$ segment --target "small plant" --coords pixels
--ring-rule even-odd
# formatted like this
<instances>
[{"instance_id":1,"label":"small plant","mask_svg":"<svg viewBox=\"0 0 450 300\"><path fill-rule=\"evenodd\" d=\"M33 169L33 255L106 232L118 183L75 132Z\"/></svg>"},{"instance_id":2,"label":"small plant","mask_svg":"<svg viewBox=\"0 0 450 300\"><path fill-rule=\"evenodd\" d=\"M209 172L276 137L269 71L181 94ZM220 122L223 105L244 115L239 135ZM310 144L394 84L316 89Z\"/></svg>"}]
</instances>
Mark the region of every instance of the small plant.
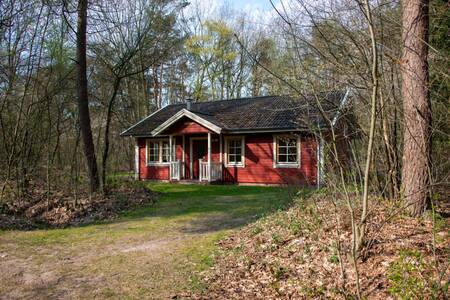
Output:
<instances>
[{"instance_id":1,"label":"small plant","mask_svg":"<svg viewBox=\"0 0 450 300\"><path fill-rule=\"evenodd\" d=\"M272 236L272 240L274 244L279 245L283 242L282 238L278 235L275 233L273 233Z\"/></svg>"},{"instance_id":2,"label":"small plant","mask_svg":"<svg viewBox=\"0 0 450 300\"><path fill-rule=\"evenodd\" d=\"M306 243L305 242L304 249L304 253L307 255L311 254L311 252L310 245Z\"/></svg>"},{"instance_id":3,"label":"small plant","mask_svg":"<svg viewBox=\"0 0 450 300\"><path fill-rule=\"evenodd\" d=\"M287 269L282 266L278 263L274 263L271 267L270 269L272 274L277 281L282 279L285 278L285 277L287 273Z\"/></svg>"},{"instance_id":4,"label":"small plant","mask_svg":"<svg viewBox=\"0 0 450 300\"><path fill-rule=\"evenodd\" d=\"M291 221L289 225L289 229L293 235L299 235L302 231L302 227L300 222L295 219Z\"/></svg>"},{"instance_id":5,"label":"small plant","mask_svg":"<svg viewBox=\"0 0 450 300\"><path fill-rule=\"evenodd\" d=\"M316 287L303 286L300 290L301 294L307 297L308 298L316 298L323 297L325 293L325 289L322 287L314 288Z\"/></svg>"},{"instance_id":6,"label":"small plant","mask_svg":"<svg viewBox=\"0 0 450 300\"><path fill-rule=\"evenodd\" d=\"M254 236L262 232L263 230L260 226L256 226L252 228L251 232L252 236Z\"/></svg>"},{"instance_id":7,"label":"small plant","mask_svg":"<svg viewBox=\"0 0 450 300\"><path fill-rule=\"evenodd\" d=\"M337 255L335 254L333 254L328 257L328 261L331 263L336 264L339 262L339 259Z\"/></svg>"}]
</instances>

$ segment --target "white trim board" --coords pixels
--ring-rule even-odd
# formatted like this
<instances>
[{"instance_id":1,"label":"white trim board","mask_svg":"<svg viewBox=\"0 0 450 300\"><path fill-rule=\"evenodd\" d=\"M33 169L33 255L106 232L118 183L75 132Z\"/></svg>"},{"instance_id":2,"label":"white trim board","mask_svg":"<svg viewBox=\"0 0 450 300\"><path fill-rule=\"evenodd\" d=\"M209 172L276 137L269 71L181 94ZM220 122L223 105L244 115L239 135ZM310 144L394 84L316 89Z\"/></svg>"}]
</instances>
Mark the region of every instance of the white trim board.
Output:
<instances>
[{"instance_id":1,"label":"white trim board","mask_svg":"<svg viewBox=\"0 0 450 300\"><path fill-rule=\"evenodd\" d=\"M338 110L332 121L332 126L333 128L336 124L341 114L343 109L346 105L347 104L350 93L350 88L348 88L340 103Z\"/></svg>"},{"instance_id":2,"label":"white trim board","mask_svg":"<svg viewBox=\"0 0 450 300\"><path fill-rule=\"evenodd\" d=\"M183 109L171 117L154 129L151 133L154 136L156 136L179 120L184 117L186 117L196 122L210 130L218 134L220 134L222 130L220 127L208 121L192 112L185 109Z\"/></svg>"}]
</instances>

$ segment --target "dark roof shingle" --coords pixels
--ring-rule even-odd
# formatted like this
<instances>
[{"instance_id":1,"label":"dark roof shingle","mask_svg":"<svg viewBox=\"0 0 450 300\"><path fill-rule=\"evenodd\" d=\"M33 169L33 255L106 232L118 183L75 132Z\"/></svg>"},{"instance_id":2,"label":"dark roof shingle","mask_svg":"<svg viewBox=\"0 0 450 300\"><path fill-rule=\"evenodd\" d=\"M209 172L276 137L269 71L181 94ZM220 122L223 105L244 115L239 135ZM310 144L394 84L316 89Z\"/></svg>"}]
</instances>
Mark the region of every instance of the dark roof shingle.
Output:
<instances>
[{"instance_id":1,"label":"dark roof shingle","mask_svg":"<svg viewBox=\"0 0 450 300\"><path fill-rule=\"evenodd\" d=\"M321 93L315 96L311 95L304 96L300 98L294 98L287 96L269 96L245 98L204 102L196 102L192 104L191 111L199 116L220 127L225 132L252 130L295 130L306 128L308 124L320 124L325 127L327 123L317 104L317 99L320 100L320 104L327 117L332 119L338 110L345 93L340 91L332 91L334 92ZM145 118L122 133L123 136L150 136L152 131L162 123L181 110L186 108L186 104L177 104L169 105Z\"/></svg>"}]
</instances>

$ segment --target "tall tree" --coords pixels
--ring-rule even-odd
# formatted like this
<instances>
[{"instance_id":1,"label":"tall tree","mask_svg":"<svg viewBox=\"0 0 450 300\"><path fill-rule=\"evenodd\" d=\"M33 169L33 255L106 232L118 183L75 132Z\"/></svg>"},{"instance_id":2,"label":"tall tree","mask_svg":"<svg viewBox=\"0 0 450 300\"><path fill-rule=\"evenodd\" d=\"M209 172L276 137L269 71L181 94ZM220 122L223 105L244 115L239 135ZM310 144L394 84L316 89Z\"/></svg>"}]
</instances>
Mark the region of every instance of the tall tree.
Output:
<instances>
[{"instance_id":1,"label":"tall tree","mask_svg":"<svg viewBox=\"0 0 450 300\"><path fill-rule=\"evenodd\" d=\"M79 124L84 147L84 153L87 165L90 187L90 191L93 192L97 191L99 187L99 179L91 126L91 122L89 110L87 74L86 53L86 38L87 16L87 12L88 4L87 0L79 0L78 5L77 34L76 32L77 72L77 84Z\"/></svg>"},{"instance_id":2,"label":"tall tree","mask_svg":"<svg viewBox=\"0 0 450 300\"><path fill-rule=\"evenodd\" d=\"M431 109L428 86L429 75L428 68L428 29L429 25L428 6L428 0L403 0L403 24L402 91L404 115L404 142L402 175L403 179L403 193L411 215L419 216L426 210L428 202L428 193L430 177L431 130Z\"/></svg>"}]
</instances>

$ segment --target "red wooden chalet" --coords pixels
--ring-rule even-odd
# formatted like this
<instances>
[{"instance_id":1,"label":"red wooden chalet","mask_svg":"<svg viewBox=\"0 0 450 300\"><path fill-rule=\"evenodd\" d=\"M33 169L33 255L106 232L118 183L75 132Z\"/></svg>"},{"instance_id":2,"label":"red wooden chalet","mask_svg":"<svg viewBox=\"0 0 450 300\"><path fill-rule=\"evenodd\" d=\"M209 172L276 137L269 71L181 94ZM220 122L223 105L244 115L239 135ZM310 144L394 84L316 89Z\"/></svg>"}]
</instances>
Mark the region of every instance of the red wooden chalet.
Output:
<instances>
[{"instance_id":1,"label":"red wooden chalet","mask_svg":"<svg viewBox=\"0 0 450 300\"><path fill-rule=\"evenodd\" d=\"M324 138L330 130L343 116L342 112L348 101L349 92L334 91L295 99L287 96L268 96L204 102L185 101L186 103L169 105L155 112L126 130L120 135L134 137L136 141L135 155L136 169L136 179L143 180L214 182L249 184L280 184L319 185L324 175L323 170L324 159L323 150Z\"/></svg>"}]
</instances>

